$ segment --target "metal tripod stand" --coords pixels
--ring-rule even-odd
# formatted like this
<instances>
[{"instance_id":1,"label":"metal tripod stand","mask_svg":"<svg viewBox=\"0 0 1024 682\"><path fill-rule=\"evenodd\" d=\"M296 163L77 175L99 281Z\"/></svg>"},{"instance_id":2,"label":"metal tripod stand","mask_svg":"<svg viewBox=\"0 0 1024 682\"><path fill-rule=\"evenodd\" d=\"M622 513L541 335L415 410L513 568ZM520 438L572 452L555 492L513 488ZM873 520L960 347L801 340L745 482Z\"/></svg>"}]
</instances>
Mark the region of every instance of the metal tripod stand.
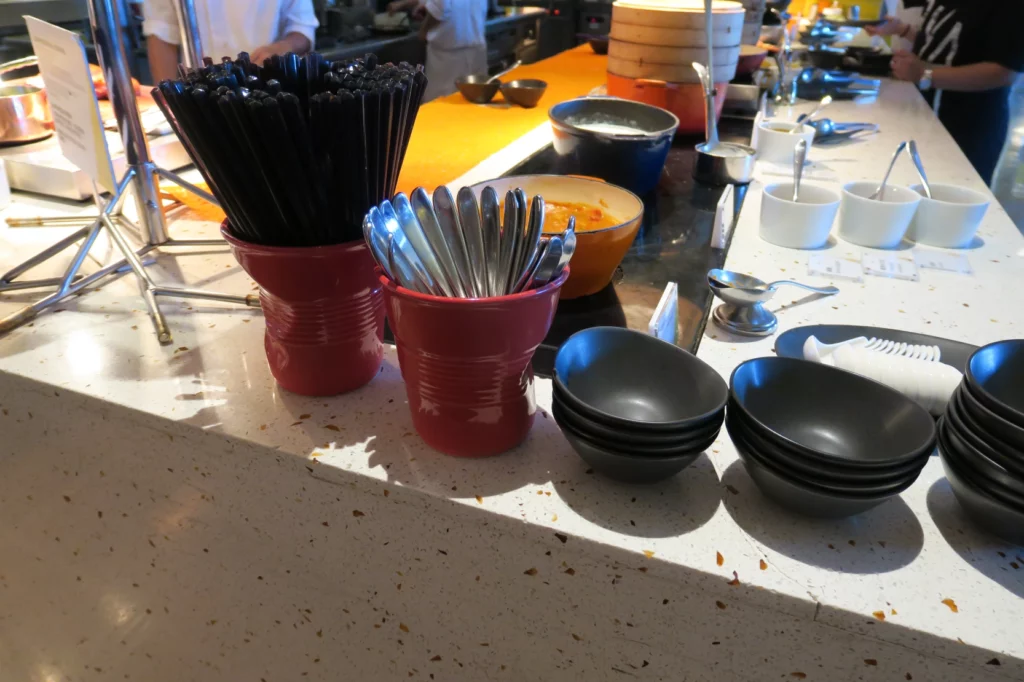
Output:
<instances>
[{"instance_id":1,"label":"metal tripod stand","mask_svg":"<svg viewBox=\"0 0 1024 682\"><path fill-rule=\"evenodd\" d=\"M34 319L39 313L104 278L129 267L136 277L161 344L171 344L172 337L156 297L214 300L256 307L260 305L258 295L236 296L194 289L157 285L149 275L141 258L155 249L164 247L224 245L223 239L176 240L168 237L164 215L157 189L157 178L162 177L214 204L218 203L213 196L171 172L156 166L151 159L132 84L121 29L121 18L117 0L89 0L89 15L97 51L123 142L127 169L109 200L99 203L100 214L90 223L0 276L0 292L42 287L57 286L56 291L0 320L0 334L8 332ZM78 271L102 230L107 232L123 258L86 276L81 276ZM13 281L20 276L80 241L77 251L61 277L48 279ZM195 61L197 34L191 0L185 0L179 8L179 21L184 35L186 25L191 29L190 44L184 49L190 61ZM120 211L129 191L133 194L137 209L139 225L133 223ZM129 227L138 234L143 242L141 248L133 247L120 228Z\"/></svg>"}]
</instances>

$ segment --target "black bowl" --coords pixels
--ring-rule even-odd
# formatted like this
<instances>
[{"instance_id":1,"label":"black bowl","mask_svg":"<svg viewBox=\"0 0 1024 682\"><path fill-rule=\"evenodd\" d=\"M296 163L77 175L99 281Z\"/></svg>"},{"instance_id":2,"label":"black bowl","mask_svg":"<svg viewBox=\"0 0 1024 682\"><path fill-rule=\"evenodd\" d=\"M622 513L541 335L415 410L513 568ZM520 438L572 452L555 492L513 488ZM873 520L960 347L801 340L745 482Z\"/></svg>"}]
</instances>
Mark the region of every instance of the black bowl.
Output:
<instances>
[{"instance_id":1,"label":"black bowl","mask_svg":"<svg viewBox=\"0 0 1024 682\"><path fill-rule=\"evenodd\" d=\"M960 469L957 463L950 461L945 450L940 445L940 456L946 476L954 495L968 516L982 529L1012 544L1024 546L1024 512L1012 508L979 489L965 472Z\"/></svg>"},{"instance_id":2,"label":"black bowl","mask_svg":"<svg viewBox=\"0 0 1024 682\"><path fill-rule=\"evenodd\" d=\"M949 427L967 446L972 458L1003 472L1016 480L1024 493L1024 453L1018 453L978 426L963 408L959 393L965 389L962 385L951 397L944 416Z\"/></svg>"},{"instance_id":3,"label":"black bowl","mask_svg":"<svg viewBox=\"0 0 1024 682\"><path fill-rule=\"evenodd\" d=\"M670 433L702 426L720 418L728 395L727 385L714 369L687 351L642 332L617 327L594 327L575 333L558 350L554 363L554 380L564 402L576 412L610 427L640 433Z\"/></svg>"},{"instance_id":4,"label":"black bowl","mask_svg":"<svg viewBox=\"0 0 1024 682\"><path fill-rule=\"evenodd\" d=\"M953 456L963 469L968 470L973 474L978 482L984 484L984 489L1007 503L1024 510L1024 483L1015 479L971 447L959 434L948 419L939 425L940 441L946 449L952 451Z\"/></svg>"},{"instance_id":5,"label":"black bowl","mask_svg":"<svg viewBox=\"0 0 1024 682\"><path fill-rule=\"evenodd\" d=\"M961 408L968 415L987 433L991 433L1008 446L1018 452L1024 452L1024 427L1020 427L998 415L981 402L977 394L971 387L971 383L962 382L958 390Z\"/></svg>"},{"instance_id":6,"label":"black bowl","mask_svg":"<svg viewBox=\"0 0 1024 682\"><path fill-rule=\"evenodd\" d=\"M764 495L781 507L797 514L814 518L831 519L852 516L866 511L883 503L897 493L872 496L839 495L815 486L799 483L781 475L757 458L751 445L746 442L740 432L735 430L727 419L727 428L739 455L749 475Z\"/></svg>"},{"instance_id":7,"label":"black bowl","mask_svg":"<svg viewBox=\"0 0 1024 682\"><path fill-rule=\"evenodd\" d=\"M720 429L724 418L724 410L720 417L697 427L670 432L653 434L609 427L586 417L575 410L561 397L561 390L555 385L552 403L553 409L559 412L559 418L567 422L572 428L597 441L603 442L614 449L621 449L635 447L645 448L684 447L716 436Z\"/></svg>"},{"instance_id":8,"label":"black bowl","mask_svg":"<svg viewBox=\"0 0 1024 682\"><path fill-rule=\"evenodd\" d=\"M580 457L598 472L613 479L629 483L653 483L667 479L677 474L697 459L706 447L670 457L666 456L645 457L620 453L604 448L599 444L563 426L563 434Z\"/></svg>"},{"instance_id":9,"label":"black bowl","mask_svg":"<svg viewBox=\"0 0 1024 682\"><path fill-rule=\"evenodd\" d=\"M581 33L576 35L579 39L584 40L589 44L594 53L601 55L605 55L608 53L609 45L609 35L594 35Z\"/></svg>"},{"instance_id":10,"label":"black bowl","mask_svg":"<svg viewBox=\"0 0 1024 682\"><path fill-rule=\"evenodd\" d=\"M1005 420L1024 428L1024 339L1002 341L984 346L975 351L968 360L965 376L968 386L980 402Z\"/></svg>"},{"instance_id":11,"label":"black bowl","mask_svg":"<svg viewBox=\"0 0 1024 682\"><path fill-rule=\"evenodd\" d=\"M824 492L844 496L881 496L895 494L903 490L918 478L925 461L918 464L916 468L906 474L879 481L846 481L839 479L822 477L804 473L788 466L785 462L776 458L778 450L770 447L766 450L761 448L761 441L747 429L741 417L734 415L728 419L730 435L735 434L744 441L748 449L748 454L760 464L770 469L776 474L799 484L819 489Z\"/></svg>"},{"instance_id":12,"label":"black bowl","mask_svg":"<svg viewBox=\"0 0 1024 682\"><path fill-rule=\"evenodd\" d=\"M939 445L940 453L956 466L959 472L970 481L974 487L1013 509L1024 511L1024 496L1006 487L979 468L971 464L970 455L963 452L958 446L958 442L955 438L955 431L943 420L939 432Z\"/></svg>"},{"instance_id":13,"label":"black bowl","mask_svg":"<svg viewBox=\"0 0 1024 682\"><path fill-rule=\"evenodd\" d=\"M811 483L836 484L843 486L881 486L894 485L902 482L909 476L917 477L927 461L930 453L925 453L917 460L888 469L870 469L846 466L817 458L811 458L771 440L769 436L760 432L759 425L751 421L739 410L732 407L733 403L730 400L728 418L741 428L746 440L756 449L758 454L794 477Z\"/></svg>"},{"instance_id":14,"label":"black bowl","mask_svg":"<svg viewBox=\"0 0 1024 682\"><path fill-rule=\"evenodd\" d=\"M502 84L500 80L495 80L487 83L489 76L483 75L470 75L456 80L455 85L464 98L473 103L480 104L489 103L497 93Z\"/></svg>"},{"instance_id":15,"label":"black bowl","mask_svg":"<svg viewBox=\"0 0 1024 682\"><path fill-rule=\"evenodd\" d=\"M500 88L504 98L508 101L524 108L535 108L546 91L547 85L545 81L533 79L519 79L502 84Z\"/></svg>"},{"instance_id":16,"label":"black bowl","mask_svg":"<svg viewBox=\"0 0 1024 682\"><path fill-rule=\"evenodd\" d=\"M568 429L605 449L622 455L648 457L671 457L692 452L696 447L702 451L717 439L721 424L713 424L714 428L686 441L678 441L666 444L656 445L634 443L621 438L615 439L606 438L578 426L572 419L572 415L559 403L553 403L552 412L556 422L563 430Z\"/></svg>"},{"instance_id":17,"label":"black bowl","mask_svg":"<svg viewBox=\"0 0 1024 682\"><path fill-rule=\"evenodd\" d=\"M858 375L821 364L783 357L763 357L744 362L735 369L730 379L730 394L737 407L771 439L806 456L834 463L878 469L888 469L917 460L923 453L932 451L936 437L934 420L926 410L906 396L882 384Z\"/></svg>"},{"instance_id":18,"label":"black bowl","mask_svg":"<svg viewBox=\"0 0 1024 682\"><path fill-rule=\"evenodd\" d=\"M656 187L661 176L676 131L680 124L679 119L668 111L651 105L618 98L602 97L582 97L562 102L550 108L548 114L553 131L553 148L569 172L598 177L643 197Z\"/></svg>"}]
</instances>

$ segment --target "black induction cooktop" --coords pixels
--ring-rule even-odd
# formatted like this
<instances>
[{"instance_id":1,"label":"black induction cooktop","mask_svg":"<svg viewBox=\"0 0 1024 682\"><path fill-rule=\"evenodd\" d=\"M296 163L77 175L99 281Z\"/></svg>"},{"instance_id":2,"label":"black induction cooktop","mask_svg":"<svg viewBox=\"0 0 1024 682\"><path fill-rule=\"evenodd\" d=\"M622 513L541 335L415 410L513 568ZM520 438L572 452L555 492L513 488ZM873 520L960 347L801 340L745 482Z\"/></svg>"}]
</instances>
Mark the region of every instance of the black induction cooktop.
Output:
<instances>
[{"instance_id":1,"label":"black induction cooktop","mask_svg":"<svg viewBox=\"0 0 1024 682\"><path fill-rule=\"evenodd\" d=\"M704 138L676 136L657 190L643 198L645 208L643 222L636 238L609 285L597 294L576 299L560 301L552 328L533 358L534 373L550 377L556 350L572 333L594 326L617 326L646 331L664 290L669 282L677 282L679 305L676 344L692 352L696 350L705 329L713 298L705 280L708 269L723 267L732 232L732 224L728 225L723 248L712 248L712 235L716 209L726 188L701 185L693 181L692 172L696 152L694 146ZM574 168L562 161L549 146L511 170L506 175L537 174L587 174L586 169ZM749 143L752 126L750 121L723 119L719 129L722 139ZM746 191L746 186L734 187L733 216L738 216Z\"/></svg>"}]
</instances>

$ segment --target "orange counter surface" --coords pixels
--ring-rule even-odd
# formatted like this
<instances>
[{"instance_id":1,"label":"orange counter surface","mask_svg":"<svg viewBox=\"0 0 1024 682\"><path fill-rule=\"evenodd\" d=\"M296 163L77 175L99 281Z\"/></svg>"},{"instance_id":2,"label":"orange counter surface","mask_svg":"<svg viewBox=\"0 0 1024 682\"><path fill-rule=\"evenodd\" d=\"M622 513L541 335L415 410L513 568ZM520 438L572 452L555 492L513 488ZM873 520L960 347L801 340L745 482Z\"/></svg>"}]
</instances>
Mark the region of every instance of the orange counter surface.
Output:
<instances>
[{"instance_id":1,"label":"orange counter surface","mask_svg":"<svg viewBox=\"0 0 1024 682\"><path fill-rule=\"evenodd\" d=\"M541 79L549 85L537 107L530 109L506 105L500 92L490 105L476 105L467 101L458 93L432 101L420 108L398 183L398 191L408 193L418 186L423 186L429 191L464 174L482 161L547 121L547 111L554 104L586 94L605 83L607 58L595 53L586 44L537 63L521 67L501 79L505 82L516 79Z\"/></svg>"}]
</instances>

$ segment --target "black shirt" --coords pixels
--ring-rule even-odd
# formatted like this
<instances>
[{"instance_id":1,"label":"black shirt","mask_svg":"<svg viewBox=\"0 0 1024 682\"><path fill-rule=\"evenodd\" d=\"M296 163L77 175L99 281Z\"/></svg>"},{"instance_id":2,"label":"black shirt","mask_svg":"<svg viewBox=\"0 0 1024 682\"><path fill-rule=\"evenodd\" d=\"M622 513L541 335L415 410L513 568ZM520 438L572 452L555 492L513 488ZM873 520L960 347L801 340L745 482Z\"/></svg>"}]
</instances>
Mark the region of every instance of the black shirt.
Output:
<instances>
[{"instance_id":1,"label":"black shirt","mask_svg":"<svg viewBox=\"0 0 1024 682\"><path fill-rule=\"evenodd\" d=\"M916 55L928 64L959 66L992 61L1014 71L1024 71L1024 42L1020 33L1024 27L1024 0L904 0L905 7L923 7L923 23L918 31L913 50ZM979 92L961 92L943 91L939 103L938 116L986 182L990 181L1004 143L1009 123L1008 86ZM935 91L924 94L934 103Z\"/></svg>"}]
</instances>

